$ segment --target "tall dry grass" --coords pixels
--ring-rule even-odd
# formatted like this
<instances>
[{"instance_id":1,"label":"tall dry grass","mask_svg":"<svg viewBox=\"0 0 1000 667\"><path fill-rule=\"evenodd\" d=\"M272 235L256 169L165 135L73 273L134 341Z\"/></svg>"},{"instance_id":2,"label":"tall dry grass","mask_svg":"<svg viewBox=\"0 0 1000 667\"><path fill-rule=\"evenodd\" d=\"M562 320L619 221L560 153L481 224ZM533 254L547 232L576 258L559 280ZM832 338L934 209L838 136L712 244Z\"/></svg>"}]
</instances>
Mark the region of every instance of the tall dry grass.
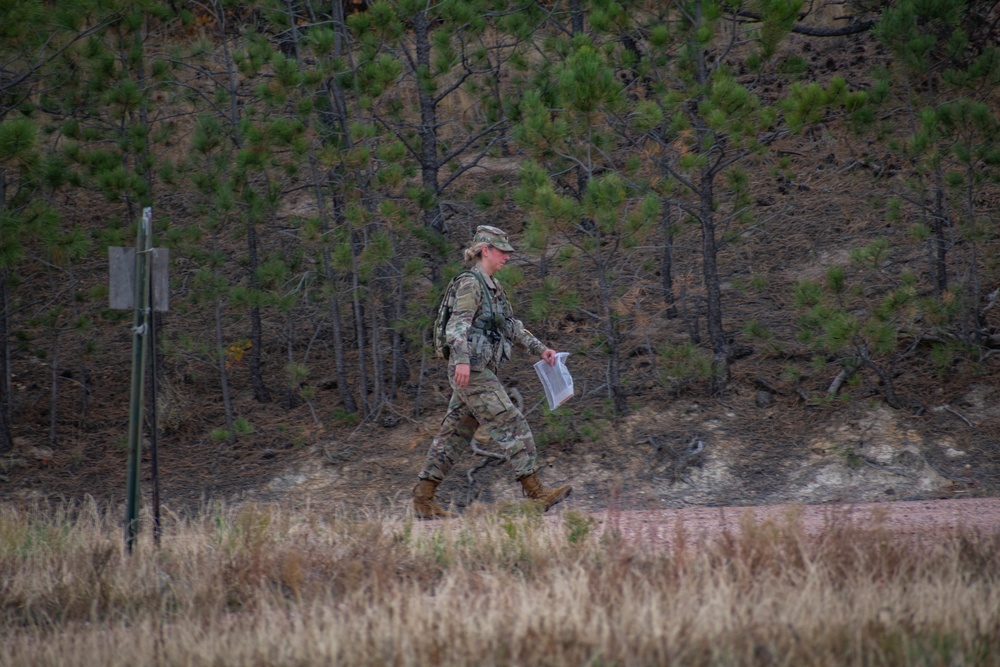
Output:
<instances>
[{"instance_id":1,"label":"tall dry grass","mask_svg":"<svg viewBox=\"0 0 1000 667\"><path fill-rule=\"evenodd\" d=\"M469 513L462 521L415 525L384 513L361 517L253 506L207 508L196 517L168 521L161 549L154 551L147 535L131 558L121 548L120 518L90 504L82 507L0 508L0 666L149 665L261 666L272 665L1000 665L1000 535L927 535L918 542L893 536L877 527L833 521L820 535L807 537L793 516L783 523L746 521L708 544L692 542L678 528L669 550L649 541L596 533L591 516L570 512L553 521L531 514Z\"/></svg>"}]
</instances>

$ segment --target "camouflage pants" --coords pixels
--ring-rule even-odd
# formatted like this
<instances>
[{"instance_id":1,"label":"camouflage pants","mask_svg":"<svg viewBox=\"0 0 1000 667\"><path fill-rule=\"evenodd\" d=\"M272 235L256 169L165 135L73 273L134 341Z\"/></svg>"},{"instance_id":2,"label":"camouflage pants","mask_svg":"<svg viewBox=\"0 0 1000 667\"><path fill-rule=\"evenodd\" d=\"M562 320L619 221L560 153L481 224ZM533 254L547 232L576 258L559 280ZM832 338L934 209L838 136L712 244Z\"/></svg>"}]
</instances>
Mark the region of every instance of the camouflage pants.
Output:
<instances>
[{"instance_id":1,"label":"camouflage pants","mask_svg":"<svg viewBox=\"0 0 1000 667\"><path fill-rule=\"evenodd\" d=\"M456 458L470 446L470 442L477 428L482 427L487 434L502 447L513 467L515 479L519 479L535 472L537 455L534 440L525 418L512 402L503 386L493 371L487 370L471 372L468 385L463 388L456 387L451 378L453 392L446 415L429 449L423 470L419 474L419 478L441 482L452 467ZM454 368L449 368L450 378Z\"/></svg>"}]
</instances>

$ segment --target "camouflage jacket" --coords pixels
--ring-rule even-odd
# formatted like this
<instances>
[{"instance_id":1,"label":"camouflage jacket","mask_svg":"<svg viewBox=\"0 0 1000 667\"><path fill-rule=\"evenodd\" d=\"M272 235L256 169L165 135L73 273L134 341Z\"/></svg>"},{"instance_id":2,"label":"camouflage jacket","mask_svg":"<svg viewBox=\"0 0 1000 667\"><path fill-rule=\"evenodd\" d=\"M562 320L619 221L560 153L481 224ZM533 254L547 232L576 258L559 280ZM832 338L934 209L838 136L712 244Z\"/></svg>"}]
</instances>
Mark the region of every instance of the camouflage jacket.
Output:
<instances>
[{"instance_id":1,"label":"camouflage jacket","mask_svg":"<svg viewBox=\"0 0 1000 667\"><path fill-rule=\"evenodd\" d=\"M512 308L500 283L489 276L478 265L471 270L478 272L479 277L467 273L459 277L455 287L455 306L447 325L446 336L450 352L450 365L468 363L473 371L480 371L486 368L496 369L511 356L511 343L537 357L548 347L525 328L522 322L513 316ZM483 283L489 293L484 295Z\"/></svg>"}]
</instances>

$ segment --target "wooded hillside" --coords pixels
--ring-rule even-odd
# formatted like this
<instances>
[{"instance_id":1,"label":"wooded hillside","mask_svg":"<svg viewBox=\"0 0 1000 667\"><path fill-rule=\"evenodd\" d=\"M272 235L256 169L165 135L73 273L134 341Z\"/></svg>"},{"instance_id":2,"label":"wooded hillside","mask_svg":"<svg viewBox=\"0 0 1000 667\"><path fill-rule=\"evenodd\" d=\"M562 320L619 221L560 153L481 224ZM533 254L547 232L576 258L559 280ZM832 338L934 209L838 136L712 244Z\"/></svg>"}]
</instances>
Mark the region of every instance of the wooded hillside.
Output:
<instances>
[{"instance_id":1,"label":"wooded hillside","mask_svg":"<svg viewBox=\"0 0 1000 667\"><path fill-rule=\"evenodd\" d=\"M50 464L100 477L105 456L122 451L127 416L132 314L108 306L108 246L133 246L142 208L153 208L153 245L170 249L170 311L157 321L158 416L164 439L212 448L302 446L335 429L419 417L448 388L429 344L436 304L477 224L496 224L508 230L520 252L502 274L520 317L552 346L574 352L581 400L570 405L576 438L591 420L620 418L638 405L682 395L723 396L739 387L797 396L806 403L873 399L918 415L934 393L996 371L1000 146L1000 9L987 0L676 0L460 0L203 2L90 0L12 0L0 12L0 453L20 438Z\"/></svg>"}]
</instances>

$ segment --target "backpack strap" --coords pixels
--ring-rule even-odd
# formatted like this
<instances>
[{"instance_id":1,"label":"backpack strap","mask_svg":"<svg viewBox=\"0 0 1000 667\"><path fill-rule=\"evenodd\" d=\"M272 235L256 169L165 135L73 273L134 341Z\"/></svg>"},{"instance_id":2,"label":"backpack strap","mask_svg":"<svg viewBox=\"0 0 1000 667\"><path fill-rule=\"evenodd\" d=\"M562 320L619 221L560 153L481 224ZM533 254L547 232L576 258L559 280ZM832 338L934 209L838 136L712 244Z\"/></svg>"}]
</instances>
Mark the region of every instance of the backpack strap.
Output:
<instances>
[{"instance_id":1,"label":"backpack strap","mask_svg":"<svg viewBox=\"0 0 1000 667\"><path fill-rule=\"evenodd\" d=\"M467 273L475 276L478 280L483 290L483 299L489 303L489 316L488 320L491 324L491 328L495 332L493 303L490 297L490 291L482 275L477 271L470 269L468 269L461 272L459 276Z\"/></svg>"}]
</instances>

